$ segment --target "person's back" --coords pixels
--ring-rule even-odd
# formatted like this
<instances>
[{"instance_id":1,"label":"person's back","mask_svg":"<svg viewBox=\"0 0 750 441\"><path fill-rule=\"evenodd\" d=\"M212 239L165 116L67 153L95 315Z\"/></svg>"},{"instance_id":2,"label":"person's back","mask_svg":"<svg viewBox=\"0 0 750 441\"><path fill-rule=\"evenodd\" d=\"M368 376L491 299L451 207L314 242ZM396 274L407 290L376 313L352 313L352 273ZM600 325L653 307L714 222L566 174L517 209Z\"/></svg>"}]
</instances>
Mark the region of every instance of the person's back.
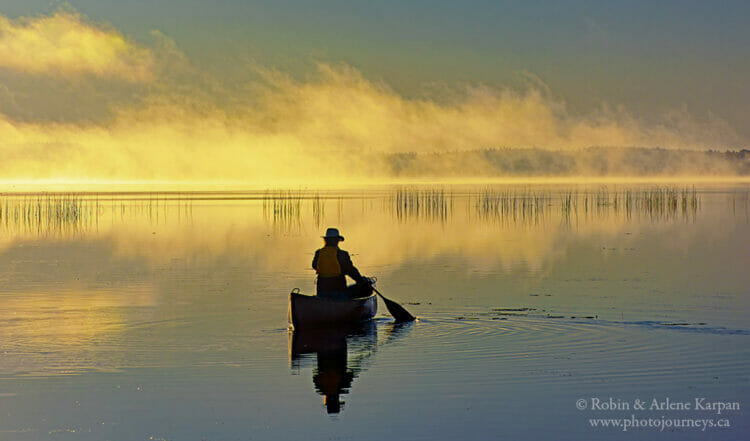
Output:
<instances>
[{"instance_id":1,"label":"person's back","mask_svg":"<svg viewBox=\"0 0 750 441\"><path fill-rule=\"evenodd\" d=\"M352 263L349 254L345 251L340 249L338 245L344 239L336 228L328 228L324 237L325 246L317 250L312 262L312 267L317 271L317 296L333 296L344 293L351 297L358 297L370 295L372 291L367 279L363 278L356 267ZM346 280L347 275L356 281L355 285L347 287Z\"/></svg>"}]
</instances>

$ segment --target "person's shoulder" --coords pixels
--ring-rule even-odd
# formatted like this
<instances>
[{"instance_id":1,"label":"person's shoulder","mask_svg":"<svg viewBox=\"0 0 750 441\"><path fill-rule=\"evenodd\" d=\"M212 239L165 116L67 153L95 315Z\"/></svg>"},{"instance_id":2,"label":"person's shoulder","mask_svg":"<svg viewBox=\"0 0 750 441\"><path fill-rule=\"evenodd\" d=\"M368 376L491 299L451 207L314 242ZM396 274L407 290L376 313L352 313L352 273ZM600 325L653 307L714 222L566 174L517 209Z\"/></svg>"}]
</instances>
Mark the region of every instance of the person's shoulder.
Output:
<instances>
[{"instance_id":1,"label":"person's shoulder","mask_svg":"<svg viewBox=\"0 0 750 441\"><path fill-rule=\"evenodd\" d=\"M344 250L339 248L338 251L338 253L341 255L345 255L343 256L349 257L349 253L348 252Z\"/></svg>"}]
</instances>

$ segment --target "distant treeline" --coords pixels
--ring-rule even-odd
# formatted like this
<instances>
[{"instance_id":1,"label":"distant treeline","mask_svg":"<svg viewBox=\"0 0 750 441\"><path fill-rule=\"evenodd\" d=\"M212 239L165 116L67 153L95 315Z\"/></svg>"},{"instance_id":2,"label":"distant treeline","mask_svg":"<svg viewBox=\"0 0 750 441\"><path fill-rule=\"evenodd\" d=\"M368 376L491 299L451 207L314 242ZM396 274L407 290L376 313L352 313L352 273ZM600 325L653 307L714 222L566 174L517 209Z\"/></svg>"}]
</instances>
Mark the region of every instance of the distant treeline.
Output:
<instances>
[{"instance_id":1,"label":"distant treeline","mask_svg":"<svg viewBox=\"0 0 750 441\"><path fill-rule=\"evenodd\" d=\"M737 151L695 150L674 150L658 148L618 148L592 147L574 151L564 150L548 150L536 148L503 148L433 153L404 153L388 154L385 159L387 167L392 175L399 176L563 176L572 175L605 176L703 175L728 175L745 176L750 175L750 150L745 149Z\"/></svg>"}]
</instances>

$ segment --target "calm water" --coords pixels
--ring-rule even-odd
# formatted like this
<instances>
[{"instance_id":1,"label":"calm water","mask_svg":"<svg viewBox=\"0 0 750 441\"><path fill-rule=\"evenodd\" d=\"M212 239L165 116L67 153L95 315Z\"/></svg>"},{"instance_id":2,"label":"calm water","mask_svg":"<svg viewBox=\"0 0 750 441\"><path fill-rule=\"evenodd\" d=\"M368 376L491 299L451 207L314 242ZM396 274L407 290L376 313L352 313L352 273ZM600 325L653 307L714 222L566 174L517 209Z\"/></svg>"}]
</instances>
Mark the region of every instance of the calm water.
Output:
<instances>
[{"instance_id":1,"label":"calm water","mask_svg":"<svg viewBox=\"0 0 750 441\"><path fill-rule=\"evenodd\" d=\"M330 192L298 191L272 192L84 194L49 195L3 194L0 204L0 440L500 439L743 439L750 435L750 253L750 186L669 187L663 186L549 186L386 188ZM286 312L289 290L313 291L312 256L326 227L338 226L347 240L342 244L364 274L378 277L378 289L419 317L416 323L395 326L382 303L374 324L338 332L295 334L287 329ZM713 420L732 427L642 427L630 429L593 427L590 418L625 418L639 420ZM632 408L636 400L691 404L692 408ZM722 411L695 409L695 398L741 407Z\"/></svg>"}]
</instances>

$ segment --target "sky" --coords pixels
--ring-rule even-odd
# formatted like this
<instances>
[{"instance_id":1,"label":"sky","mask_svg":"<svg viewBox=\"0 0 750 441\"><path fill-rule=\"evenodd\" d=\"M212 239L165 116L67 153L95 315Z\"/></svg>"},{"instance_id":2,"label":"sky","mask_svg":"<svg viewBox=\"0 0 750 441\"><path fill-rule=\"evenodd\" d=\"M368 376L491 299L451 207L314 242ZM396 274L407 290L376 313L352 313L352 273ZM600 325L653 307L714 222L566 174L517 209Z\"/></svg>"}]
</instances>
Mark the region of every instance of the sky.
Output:
<instances>
[{"instance_id":1,"label":"sky","mask_svg":"<svg viewBox=\"0 0 750 441\"><path fill-rule=\"evenodd\" d=\"M0 134L6 143L0 172L14 179L94 178L99 179L245 179L248 175L262 179L290 174L279 170L295 158L316 159L337 155L350 156L347 167L358 169L371 152L425 152L511 146L565 149L598 146L631 146L702 149L747 148L750 135L750 7L746 2L650 1L610 2L580 1L552 2L520 1L272 1L143 1L75 0L64 3L30 0L1 0L0 5Z\"/></svg>"}]
</instances>

